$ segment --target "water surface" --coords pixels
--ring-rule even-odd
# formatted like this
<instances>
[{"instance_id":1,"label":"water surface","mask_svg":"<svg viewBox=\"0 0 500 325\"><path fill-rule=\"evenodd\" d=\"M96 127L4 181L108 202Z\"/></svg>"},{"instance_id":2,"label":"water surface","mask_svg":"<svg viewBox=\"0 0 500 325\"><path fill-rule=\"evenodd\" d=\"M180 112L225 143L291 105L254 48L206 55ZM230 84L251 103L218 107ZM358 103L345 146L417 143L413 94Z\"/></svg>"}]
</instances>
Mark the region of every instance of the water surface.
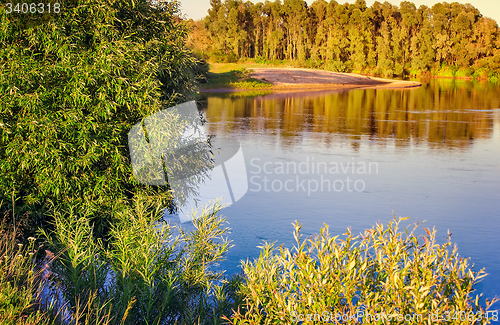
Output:
<instances>
[{"instance_id":1,"label":"water surface","mask_svg":"<svg viewBox=\"0 0 500 325\"><path fill-rule=\"evenodd\" d=\"M310 92L278 93L252 97L242 97L237 94L209 94L203 101L211 135L235 138L242 144L250 187L244 198L222 211L232 230L230 237L234 245L221 267L234 274L239 271L240 260L259 256L259 246L265 241L293 246L292 223L295 219L303 224L303 234L316 234L325 222L333 235L342 234L350 226L355 234L380 222L387 223L394 216L409 216L407 223L426 220L424 226L438 229L437 238L443 241L448 230L452 233L452 241L458 245L460 255L471 259L478 269L484 267L490 275L476 288L489 298L500 293L500 85L467 81L431 80L418 89L400 90L343 90Z\"/></svg>"}]
</instances>

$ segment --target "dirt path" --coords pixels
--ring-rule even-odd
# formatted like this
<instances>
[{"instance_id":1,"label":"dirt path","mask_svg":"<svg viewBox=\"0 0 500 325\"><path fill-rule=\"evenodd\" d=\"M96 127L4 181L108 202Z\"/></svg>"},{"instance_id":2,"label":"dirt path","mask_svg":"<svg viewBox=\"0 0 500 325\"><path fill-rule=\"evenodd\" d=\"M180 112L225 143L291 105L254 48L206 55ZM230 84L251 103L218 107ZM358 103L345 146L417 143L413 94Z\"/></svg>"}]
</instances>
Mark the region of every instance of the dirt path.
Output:
<instances>
[{"instance_id":1,"label":"dirt path","mask_svg":"<svg viewBox=\"0 0 500 325\"><path fill-rule=\"evenodd\" d=\"M347 88L378 88L387 89L404 88L419 87L422 83L411 81L394 80L370 77L360 75L351 73L342 73L311 69L289 68L254 68L250 76L254 78L272 83L275 89L324 89Z\"/></svg>"}]
</instances>

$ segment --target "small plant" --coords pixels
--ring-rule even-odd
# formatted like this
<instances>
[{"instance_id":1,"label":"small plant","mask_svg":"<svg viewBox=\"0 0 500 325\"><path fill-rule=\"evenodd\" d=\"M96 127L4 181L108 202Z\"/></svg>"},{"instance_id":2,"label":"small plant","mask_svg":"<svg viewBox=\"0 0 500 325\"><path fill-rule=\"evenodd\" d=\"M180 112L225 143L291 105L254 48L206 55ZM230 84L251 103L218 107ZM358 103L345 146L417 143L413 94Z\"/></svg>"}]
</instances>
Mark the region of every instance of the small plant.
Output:
<instances>
[{"instance_id":1,"label":"small plant","mask_svg":"<svg viewBox=\"0 0 500 325\"><path fill-rule=\"evenodd\" d=\"M480 306L479 299L481 295L472 297L474 286L486 275L484 271L475 272L467 259L458 256L456 245L451 251L450 234L445 244L436 244L436 231L424 228L425 234L419 237L415 233L418 223L411 229L399 230L400 221L408 218L393 219L386 228L381 223L355 237L348 228L344 238L330 235L326 224L319 234L305 240L301 239L299 223L294 223L296 246L291 250L282 246L277 249L271 244L265 244L258 259L242 263L246 280L241 290L245 301L244 307L236 311L231 320L232 324L287 324L299 322L312 323L357 324L391 324L409 323L414 324L436 324L438 316L445 320L439 324L490 324L485 313L496 300L486 302L486 306Z\"/></svg>"}]
</instances>

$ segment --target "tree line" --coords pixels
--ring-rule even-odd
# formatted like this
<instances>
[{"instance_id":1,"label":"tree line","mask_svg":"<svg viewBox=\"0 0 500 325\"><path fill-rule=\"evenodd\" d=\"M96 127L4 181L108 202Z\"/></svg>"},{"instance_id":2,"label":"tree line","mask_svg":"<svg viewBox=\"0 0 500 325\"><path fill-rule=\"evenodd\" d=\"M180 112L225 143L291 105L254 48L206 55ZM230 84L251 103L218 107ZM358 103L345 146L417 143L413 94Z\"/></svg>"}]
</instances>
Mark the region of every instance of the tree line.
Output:
<instances>
[{"instance_id":1,"label":"tree line","mask_svg":"<svg viewBox=\"0 0 500 325\"><path fill-rule=\"evenodd\" d=\"M197 22L191 21L192 31L189 40L190 46L212 60L231 61L243 58L254 58L262 60L289 60L304 63L309 66L326 68L334 71L371 70L376 73L401 75L411 73L436 72L444 67L455 74L459 69L463 75L477 76L479 72L490 77L500 71L500 49L499 28L495 20L486 17L470 4L448 3L438 3L431 7L422 5L418 8L412 2L404 1L398 6L385 2L376 2L369 8L364 0L358 0L353 4L341 4L336 1L317 0L309 6L304 0L289 0L259 3L245 2L241 0L211 0L211 6L206 17Z\"/></svg>"}]
</instances>

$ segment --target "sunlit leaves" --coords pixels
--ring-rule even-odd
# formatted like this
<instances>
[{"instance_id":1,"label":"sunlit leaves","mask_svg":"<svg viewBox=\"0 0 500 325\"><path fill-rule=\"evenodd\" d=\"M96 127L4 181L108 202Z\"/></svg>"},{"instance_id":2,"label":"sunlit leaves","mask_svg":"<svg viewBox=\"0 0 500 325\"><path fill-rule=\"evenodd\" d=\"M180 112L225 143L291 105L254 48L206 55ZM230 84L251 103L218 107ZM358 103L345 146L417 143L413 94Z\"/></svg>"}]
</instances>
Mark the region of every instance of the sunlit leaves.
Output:
<instances>
[{"instance_id":1,"label":"sunlit leaves","mask_svg":"<svg viewBox=\"0 0 500 325\"><path fill-rule=\"evenodd\" d=\"M0 194L4 204L3 209L8 209L12 193L17 194L16 214L27 210L39 215L45 213L47 199L65 207L86 205L100 211L96 225L99 232L107 228L117 204L126 203L135 193L143 193L163 199L163 207L171 197L166 190L141 186L134 181L128 153L127 134L131 127L142 119L189 96L193 89L192 69L196 60L184 46L185 29L175 19L179 5L175 2L159 2L153 6L148 0L135 2L82 0L78 1L63 1L61 14L41 25L26 25L2 12L0 34ZM37 224L45 219L38 220L33 216L30 222Z\"/></svg>"},{"instance_id":2,"label":"sunlit leaves","mask_svg":"<svg viewBox=\"0 0 500 325\"><path fill-rule=\"evenodd\" d=\"M481 324L488 323L483 312L491 306L489 302L484 306L479 304L479 295L473 296L474 287L485 275L484 269L475 271L469 261L459 256L456 247L452 248L449 239L443 244L436 243L436 230L425 229L424 235L417 235L418 223L401 231L399 227L402 219L394 219L385 227L380 224L355 236L348 230L342 239L330 236L327 225L321 229L319 234L306 239L300 239L300 224L294 223L296 245L291 249L281 247L277 249L271 244L265 244L258 259L242 263L247 280L242 289L245 299L245 307L237 312L232 319L235 324L258 323L264 324L293 323L295 315L321 315L325 312L335 315L383 314L388 315L428 315L447 312L472 313L477 316L482 315ZM475 321L451 319L445 324L473 324ZM358 324L361 319L345 321L329 319L336 324ZM380 321L361 316L364 324L380 324ZM400 324L397 318L383 320L385 324ZM427 317L420 321L416 318L410 324L421 324L428 321Z\"/></svg>"},{"instance_id":3,"label":"sunlit leaves","mask_svg":"<svg viewBox=\"0 0 500 325\"><path fill-rule=\"evenodd\" d=\"M240 281L238 276L228 280L221 271L215 271L216 264L223 259L229 247L229 242L226 237L228 229L223 227L225 220L216 215L222 207L216 203L210 207L198 212L193 230L187 231L179 227L160 222L162 211L159 205L145 197L135 198L133 206L116 214L111 231L112 239L107 247L94 239L92 226L85 210L75 211L56 210L54 215L55 227L53 233L43 232L51 250L59 252L50 267L52 272L51 282L60 307L66 302L67 313L75 318L79 316L89 319L85 324L99 323L99 311L112 315L106 324L222 324L221 316L229 315L237 302L236 290Z\"/></svg>"},{"instance_id":4,"label":"sunlit leaves","mask_svg":"<svg viewBox=\"0 0 500 325\"><path fill-rule=\"evenodd\" d=\"M207 17L200 23L192 23L193 29L189 44L195 49L215 61L233 61L244 57L268 60L286 60L297 61L300 65L315 68L319 67L342 72L359 71L363 70L391 76L419 72L444 73L436 71L444 66L453 67L451 76L484 77L499 75L495 57L499 52L499 29L496 22L480 14L478 10L469 4L439 2L430 8L426 6L417 7L413 2L403 1L398 7L387 2L375 2L368 8L365 1L357 1L353 4L319 0L312 2L290 0L252 4L238 0L222 2L214 1ZM461 74L456 71L462 67Z\"/></svg>"}]
</instances>

